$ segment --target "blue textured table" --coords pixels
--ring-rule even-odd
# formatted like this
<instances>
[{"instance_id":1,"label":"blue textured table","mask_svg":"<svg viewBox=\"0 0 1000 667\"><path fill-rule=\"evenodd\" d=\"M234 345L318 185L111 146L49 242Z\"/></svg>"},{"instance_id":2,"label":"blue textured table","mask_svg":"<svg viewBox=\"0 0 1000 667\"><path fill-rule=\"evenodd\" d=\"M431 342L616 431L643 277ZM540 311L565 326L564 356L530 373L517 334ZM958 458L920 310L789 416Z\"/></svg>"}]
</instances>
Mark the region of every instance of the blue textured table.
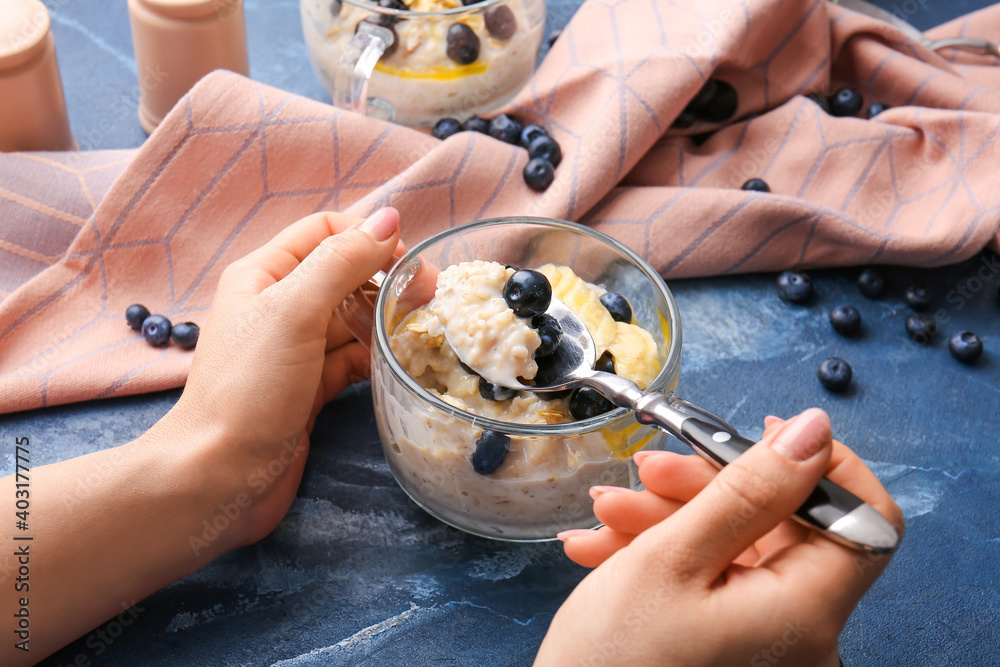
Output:
<instances>
[{"instance_id":1,"label":"blue textured table","mask_svg":"<svg viewBox=\"0 0 1000 667\"><path fill-rule=\"evenodd\" d=\"M759 436L764 414L789 415L814 404L831 412L837 437L851 444L871 465L904 509L909 529L901 551L855 613L841 639L847 665L1000 665L995 634L1000 618L996 573L1000 568L1000 447L1000 310L996 269L972 299L945 299L952 288L976 288L975 273L993 260L985 255L953 267L931 271L889 270L893 295L874 302L859 296L851 271L815 272L818 298L810 307L793 307L776 299L772 275L673 282L681 309L685 336L681 394L727 417L749 436ZM380 452L367 386L350 391L322 412L298 500L278 529L261 543L238 551L141 602L138 619L117 638L90 634L44 663L69 665L81 654L96 664L123 665L529 664L557 607L587 571L566 561L558 544L520 546L477 539L442 525L418 509L395 484ZM124 3L53 0L50 4L74 133L83 148L133 148L146 139L136 120L135 68ZM27 434L38 465L121 444L140 434L171 407L180 392L54 408L0 418L0 443ZM307 65L295 0L246 1L253 78L321 101L326 98ZM932 286L949 319L941 334L969 328L980 333L989 352L969 368L950 358L944 334L926 349L910 343L903 332L902 288L916 279ZM986 4L978 0L912 0L895 7L923 29ZM834 354L850 360L857 376L856 389L844 397L825 393L814 378L819 361ZM858 341L839 338L825 321L830 306L853 302L865 317L865 333ZM565 24L577 2L550 0L549 29ZM2 475L12 470L11 452L3 449Z\"/></svg>"}]
</instances>

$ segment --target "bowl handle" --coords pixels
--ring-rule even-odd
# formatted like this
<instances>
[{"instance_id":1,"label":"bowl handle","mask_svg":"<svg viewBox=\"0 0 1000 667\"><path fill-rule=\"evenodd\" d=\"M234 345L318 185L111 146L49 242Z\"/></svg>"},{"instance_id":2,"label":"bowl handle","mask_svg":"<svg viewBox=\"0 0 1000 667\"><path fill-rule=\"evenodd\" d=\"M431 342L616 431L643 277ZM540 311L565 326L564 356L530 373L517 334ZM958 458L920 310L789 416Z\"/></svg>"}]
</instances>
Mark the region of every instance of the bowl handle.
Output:
<instances>
[{"instance_id":1,"label":"bowl handle","mask_svg":"<svg viewBox=\"0 0 1000 667\"><path fill-rule=\"evenodd\" d=\"M363 21L358 24L358 28L352 40L342 52L332 82L333 103L339 107L390 122L395 118L395 109L384 100L377 98L369 98L367 94L368 83L376 64L381 57L394 43L395 35L389 29L369 21Z\"/></svg>"}]
</instances>

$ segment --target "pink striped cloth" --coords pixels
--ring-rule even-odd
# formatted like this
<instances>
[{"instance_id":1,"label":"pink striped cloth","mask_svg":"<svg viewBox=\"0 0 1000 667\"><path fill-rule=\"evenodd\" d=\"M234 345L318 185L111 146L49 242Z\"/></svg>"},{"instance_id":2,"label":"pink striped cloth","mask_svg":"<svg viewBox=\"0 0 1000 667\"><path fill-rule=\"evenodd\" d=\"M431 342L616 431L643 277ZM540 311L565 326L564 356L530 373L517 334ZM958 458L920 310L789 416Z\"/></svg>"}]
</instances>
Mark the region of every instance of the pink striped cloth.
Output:
<instances>
[{"instance_id":1,"label":"pink striped cloth","mask_svg":"<svg viewBox=\"0 0 1000 667\"><path fill-rule=\"evenodd\" d=\"M667 278L819 266L882 263L936 265L958 261L999 240L1000 190L996 185L1000 123L1000 70L994 57L932 53L894 28L819 0L627 0L584 4L510 111L551 129L565 156L547 193L534 193L522 181L526 151L471 132L441 142L421 132L349 113L226 73L213 73L196 86L138 152L0 154L0 413L182 385L192 356L173 347L153 349L124 324L123 312L138 301L176 321L205 321L220 270L298 218L325 208L363 214L390 203L402 212L403 239L411 243L447 227L478 219L515 214L571 219L598 228L637 249ZM740 92L736 121L677 130L670 125L709 76L728 81ZM894 107L873 120L829 117L803 95L833 90L845 84ZM1000 6L938 28L932 36L1000 36ZM767 179L774 195L741 192L739 185L753 175ZM689 136L718 130L699 146Z\"/></svg>"}]
</instances>

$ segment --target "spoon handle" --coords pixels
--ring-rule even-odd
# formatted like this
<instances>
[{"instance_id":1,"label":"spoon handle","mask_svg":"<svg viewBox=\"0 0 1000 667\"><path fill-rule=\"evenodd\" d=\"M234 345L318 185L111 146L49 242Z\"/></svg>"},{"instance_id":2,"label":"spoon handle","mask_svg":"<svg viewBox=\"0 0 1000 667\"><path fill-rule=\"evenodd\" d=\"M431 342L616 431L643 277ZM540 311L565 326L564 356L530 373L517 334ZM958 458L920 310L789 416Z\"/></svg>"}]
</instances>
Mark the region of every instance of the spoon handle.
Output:
<instances>
[{"instance_id":1,"label":"spoon handle","mask_svg":"<svg viewBox=\"0 0 1000 667\"><path fill-rule=\"evenodd\" d=\"M798 509L793 518L807 526L820 530L832 539L849 547L863 549L873 553L891 553L897 548L899 539L896 530L878 511L844 488L823 477L803 505ZM754 442L734 433L675 409L662 394L645 394L635 405L635 415L639 422L657 426L677 437L718 468L724 467L749 449Z\"/></svg>"}]
</instances>

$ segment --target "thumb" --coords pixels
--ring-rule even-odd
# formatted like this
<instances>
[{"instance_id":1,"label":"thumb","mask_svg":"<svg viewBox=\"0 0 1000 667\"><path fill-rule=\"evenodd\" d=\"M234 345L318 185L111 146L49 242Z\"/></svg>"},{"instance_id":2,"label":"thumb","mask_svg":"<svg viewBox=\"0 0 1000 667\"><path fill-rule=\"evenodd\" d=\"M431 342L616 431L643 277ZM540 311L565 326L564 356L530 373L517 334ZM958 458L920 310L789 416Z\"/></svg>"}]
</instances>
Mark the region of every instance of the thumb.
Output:
<instances>
[{"instance_id":1,"label":"thumb","mask_svg":"<svg viewBox=\"0 0 1000 667\"><path fill-rule=\"evenodd\" d=\"M700 579L708 586L742 553L781 522L789 518L806 500L826 470L833 449L829 416L824 411L813 407L785 423L769 429L762 440L718 473L711 483L691 501L668 519L647 532L660 545L665 545L672 571L688 578Z\"/></svg>"},{"instance_id":2,"label":"thumb","mask_svg":"<svg viewBox=\"0 0 1000 667\"><path fill-rule=\"evenodd\" d=\"M271 287L282 291L282 299L298 312L313 315L317 313L330 314L353 291L381 269L391 258L398 242L399 212L387 206L377 211L361 222L339 233L326 237L283 279Z\"/></svg>"}]
</instances>

